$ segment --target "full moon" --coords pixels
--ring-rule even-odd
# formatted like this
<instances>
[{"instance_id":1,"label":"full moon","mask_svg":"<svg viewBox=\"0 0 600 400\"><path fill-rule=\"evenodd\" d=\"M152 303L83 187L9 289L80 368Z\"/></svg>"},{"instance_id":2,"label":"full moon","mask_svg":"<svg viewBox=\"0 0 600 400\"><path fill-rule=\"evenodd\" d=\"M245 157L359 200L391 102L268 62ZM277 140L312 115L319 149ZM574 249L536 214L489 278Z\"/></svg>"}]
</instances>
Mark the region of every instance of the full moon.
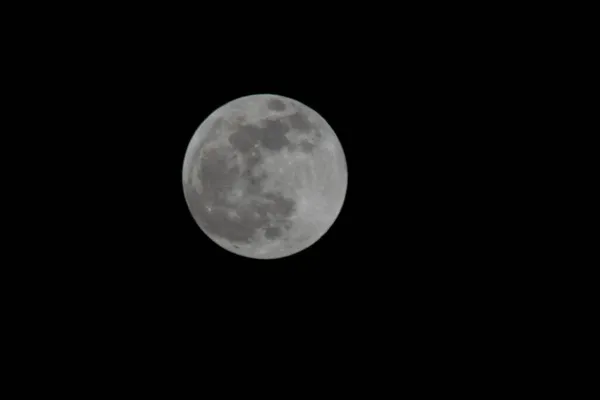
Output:
<instances>
[{"instance_id":1,"label":"full moon","mask_svg":"<svg viewBox=\"0 0 600 400\"><path fill-rule=\"evenodd\" d=\"M193 218L204 233L222 248L239 255L260 259L282 258L299 252L313 245L333 224L341 211L347 188L347 167L344 153L340 142L330 125L316 111L294 99L272 94L257 94L236 99L218 108L202 122L190 140L183 163L183 184L185 199Z\"/></svg>"}]
</instances>

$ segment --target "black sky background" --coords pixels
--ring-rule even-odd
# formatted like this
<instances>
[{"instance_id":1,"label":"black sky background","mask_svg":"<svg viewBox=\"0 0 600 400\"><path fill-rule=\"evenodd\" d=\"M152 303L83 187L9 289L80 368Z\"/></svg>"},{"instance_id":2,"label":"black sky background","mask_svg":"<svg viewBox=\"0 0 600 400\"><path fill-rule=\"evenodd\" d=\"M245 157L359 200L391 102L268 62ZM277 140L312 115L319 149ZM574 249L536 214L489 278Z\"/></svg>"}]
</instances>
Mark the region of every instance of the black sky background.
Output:
<instances>
[{"instance_id":1,"label":"black sky background","mask_svg":"<svg viewBox=\"0 0 600 400\"><path fill-rule=\"evenodd\" d=\"M173 325L183 337L208 331L218 336L215 324L237 323L244 332L270 320L285 332L360 321L360 328L376 324L380 333L403 321L449 326L483 321L506 298L505 287L509 281L511 296L524 285L516 253L527 245L527 226L515 227L511 208L523 201L518 190L506 191L514 165L526 150L514 121L526 111L528 91L521 88L517 98L513 76L524 73L523 65L503 56L506 37L499 38L494 29L485 31L486 19L460 25L442 17L433 21L429 11L417 22L408 18L367 25L345 20L345 28L317 23L301 35L283 34L273 40L267 29L256 28L219 36L198 24L179 24L177 19L128 17L108 25L80 19L67 27L53 27L53 36L36 36L36 62L28 64L29 78L36 83L36 101L53 109L41 127L50 125L57 134L42 139L63 150L52 154L52 175L62 178L52 183L54 222L43 236L49 240L43 257L61 260L52 268L27 268L30 279L47 288L52 299L63 298L64 307L78 308L81 316L102 314L127 326L157 320L157 332ZM181 171L186 148L197 127L214 110L232 99L256 93L272 93L294 98L316 110L334 129L343 147L348 167L348 188L343 209L333 227L311 248L281 260L259 261L237 256L220 248L199 229L187 209L181 183ZM312 321L307 326L293 321ZM432 333L424 329L415 335Z\"/></svg>"},{"instance_id":2,"label":"black sky background","mask_svg":"<svg viewBox=\"0 0 600 400\"><path fill-rule=\"evenodd\" d=\"M4 324L28 343L10 347L35 353L35 363L23 355L24 362L52 372L63 359L81 373L105 378L111 374L151 390L173 374L176 384L168 384L169 395L182 382L201 388L217 374L228 381L218 389L245 386L229 376L232 369L259 372L271 382L271 373L260 368L265 361L284 375L313 378L310 373L352 390L364 376L369 396L385 381L401 388L406 380L418 382L419 388L446 387L438 374L450 382L482 382L485 375L507 377L522 366L521 380L530 378L529 361L554 357L542 340L554 327L535 329L537 322L565 307L544 292L559 292L543 280L555 276L540 259L538 231L554 221L541 211L544 200L532 195L547 166L535 160L547 135L538 128L537 99L554 90L543 78L544 63L531 62L542 47L541 30L527 33L528 19L519 9L505 19L500 9L480 10L451 4L394 5L388 11L360 3L337 6L332 14L295 3L251 17L231 2L220 12L211 11L205 3L193 3L194 12L149 4L139 7L75 9L54 4L23 12L23 22L7 34L7 45L16 51L5 64L16 67L4 79L19 88L9 102L25 109L16 130L5 134L24 140L25 155L4 171L10 177L24 170L26 191L5 191L5 198L15 198L25 211L5 207L6 219L17 216L19 229L4 229L8 237L23 236L23 246L4 245L18 254L5 260L4 295L16 322ZM317 111L333 128L343 147L348 168L348 187L342 212L327 233L308 249L289 257L265 261L239 257L219 247L200 230L187 209L181 182L183 160L190 138L209 113L235 98L258 93L273 93L296 99ZM490 364L509 367L499 375L484 367ZM302 6L310 15L298 22L292 21ZM297 375L285 367L291 363L306 369ZM87 373L90 362L102 369L102 374ZM9 160L15 147L6 146L3 152ZM62 379L78 381L66 372Z\"/></svg>"},{"instance_id":3,"label":"black sky background","mask_svg":"<svg viewBox=\"0 0 600 400\"><path fill-rule=\"evenodd\" d=\"M493 183L501 164L494 164L501 138L502 121L488 93L499 89L498 77L491 78L486 66L495 61L469 46L462 48L422 36L418 42L393 43L355 48L352 43L331 41L313 47L298 43L289 50L268 46L239 50L235 44L215 49L211 40L191 42L145 40L108 49L106 58L93 54L76 73L82 80L81 92L99 94L84 111L100 117L100 163L92 168L105 189L92 195L102 205L89 240L103 262L96 268L107 280L123 282L123 290L136 285L150 292L155 290L177 297L242 301L247 296L290 296L300 302L320 298L341 298L358 303L371 296L392 296L396 293L447 293L450 285L462 287L483 272L482 265L493 265L502 259L493 229L502 210L490 204L502 196ZM203 234L190 216L181 187L181 168L188 141L207 115L231 99L255 93L274 93L297 99L319 112L331 125L342 143L348 164L348 189L344 206L338 220L322 239L305 251L284 259L260 261L239 257L221 249Z\"/></svg>"}]
</instances>

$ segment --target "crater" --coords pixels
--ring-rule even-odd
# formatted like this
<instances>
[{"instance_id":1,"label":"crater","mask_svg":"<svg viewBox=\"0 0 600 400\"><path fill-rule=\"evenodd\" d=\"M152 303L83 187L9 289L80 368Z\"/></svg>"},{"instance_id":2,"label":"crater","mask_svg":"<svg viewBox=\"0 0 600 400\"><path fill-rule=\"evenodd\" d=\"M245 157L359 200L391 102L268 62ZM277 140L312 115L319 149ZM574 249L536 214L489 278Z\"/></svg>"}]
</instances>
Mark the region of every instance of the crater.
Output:
<instances>
[{"instance_id":1,"label":"crater","mask_svg":"<svg viewBox=\"0 0 600 400\"><path fill-rule=\"evenodd\" d=\"M230 143L235 149L240 151L243 154L248 153L254 146L260 142L262 135L262 130L260 127L253 125L241 125L235 132L231 133L228 139Z\"/></svg>"},{"instance_id":2,"label":"crater","mask_svg":"<svg viewBox=\"0 0 600 400\"><path fill-rule=\"evenodd\" d=\"M206 135L206 141L208 142L217 139L218 136L220 132L220 130L223 126L223 122L224 122L222 117L218 117L212 124Z\"/></svg>"},{"instance_id":3,"label":"crater","mask_svg":"<svg viewBox=\"0 0 600 400\"><path fill-rule=\"evenodd\" d=\"M274 99L270 99L267 103L267 106L270 110L280 112L285 110L286 108L284 102L278 99L272 98Z\"/></svg>"},{"instance_id":4,"label":"crater","mask_svg":"<svg viewBox=\"0 0 600 400\"><path fill-rule=\"evenodd\" d=\"M200 167L197 172L197 176L201 183L203 188L203 192L213 197L217 197L230 190L239 175L239 168L237 165L231 166L231 155L226 155L217 149L212 149L204 153L201 162Z\"/></svg>"},{"instance_id":5,"label":"crater","mask_svg":"<svg viewBox=\"0 0 600 400\"><path fill-rule=\"evenodd\" d=\"M299 146L302 152L309 154L312 153L313 149L317 146L316 145L306 140L299 143Z\"/></svg>"},{"instance_id":6,"label":"crater","mask_svg":"<svg viewBox=\"0 0 600 400\"><path fill-rule=\"evenodd\" d=\"M261 137L262 146L267 149L273 151L279 151L290 143L285 134L289 130L287 126L283 124L280 120L266 120L262 138Z\"/></svg>"},{"instance_id":7,"label":"crater","mask_svg":"<svg viewBox=\"0 0 600 400\"><path fill-rule=\"evenodd\" d=\"M229 141L234 148L245 154L255 147L260 146L272 151L277 151L288 145L289 141L285 135L290 130L287 126L279 120L264 119L261 126L250 124L244 125L240 125L236 131L229 136Z\"/></svg>"},{"instance_id":8,"label":"crater","mask_svg":"<svg viewBox=\"0 0 600 400\"><path fill-rule=\"evenodd\" d=\"M294 129L305 132L310 131L313 127L311 123L305 114L299 111L287 117L291 127Z\"/></svg>"},{"instance_id":9,"label":"crater","mask_svg":"<svg viewBox=\"0 0 600 400\"><path fill-rule=\"evenodd\" d=\"M266 239L273 240L278 238L281 237L282 233L281 228L272 226L273 227L267 227L265 230L264 235Z\"/></svg>"}]
</instances>

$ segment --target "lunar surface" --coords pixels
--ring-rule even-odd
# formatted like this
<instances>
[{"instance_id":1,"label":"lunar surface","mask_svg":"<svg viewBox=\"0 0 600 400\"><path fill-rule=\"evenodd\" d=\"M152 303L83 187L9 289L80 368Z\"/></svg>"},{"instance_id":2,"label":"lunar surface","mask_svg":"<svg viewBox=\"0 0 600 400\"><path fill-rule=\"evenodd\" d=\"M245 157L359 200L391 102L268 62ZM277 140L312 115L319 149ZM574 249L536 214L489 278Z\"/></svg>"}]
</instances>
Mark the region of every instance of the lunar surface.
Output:
<instances>
[{"instance_id":1,"label":"lunar surface","mask_svg":"<svg viewBox=\"0 0 600 400\"><path fill-rule=\"evenodd\" d=\"M183 185L186 202L194 219L204 233L223 248L237 254L252 258L269 259L285 257L296 253L314 244L332 225L341 211L347 189L347 170L345 157L340 143L332 128L315 110L293 99L270 94L259 94L236 99L217 109L202 122L189 143L183 164Z\"/></svg>"}]
</instances>

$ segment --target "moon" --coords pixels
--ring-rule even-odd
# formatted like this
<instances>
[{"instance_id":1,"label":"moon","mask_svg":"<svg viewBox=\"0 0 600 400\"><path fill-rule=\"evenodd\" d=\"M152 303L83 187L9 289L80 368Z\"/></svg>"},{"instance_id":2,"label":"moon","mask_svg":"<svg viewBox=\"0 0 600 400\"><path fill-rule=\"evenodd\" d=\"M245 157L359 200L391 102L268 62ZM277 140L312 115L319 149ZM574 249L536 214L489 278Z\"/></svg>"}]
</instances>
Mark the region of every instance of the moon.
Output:
<instances>
[{"instance_id":1,"label":"moon","mask_svg":"<svg viewBox=\"0 0 600 400\"><path fill-rule=\"evenodd\" d=\"M238 98L216 109L200 125L189 142L183 164L183 186L186 203L196 223L207 236L224 249L242 256L258 259L272 259L286 257L308 248L321 238L333 224L341 211L345 199L347 186L347 169L346 160L340 141L329 124L314 110L297 100L274 94L258 94Z\"/></svg>"}]
</instances>

